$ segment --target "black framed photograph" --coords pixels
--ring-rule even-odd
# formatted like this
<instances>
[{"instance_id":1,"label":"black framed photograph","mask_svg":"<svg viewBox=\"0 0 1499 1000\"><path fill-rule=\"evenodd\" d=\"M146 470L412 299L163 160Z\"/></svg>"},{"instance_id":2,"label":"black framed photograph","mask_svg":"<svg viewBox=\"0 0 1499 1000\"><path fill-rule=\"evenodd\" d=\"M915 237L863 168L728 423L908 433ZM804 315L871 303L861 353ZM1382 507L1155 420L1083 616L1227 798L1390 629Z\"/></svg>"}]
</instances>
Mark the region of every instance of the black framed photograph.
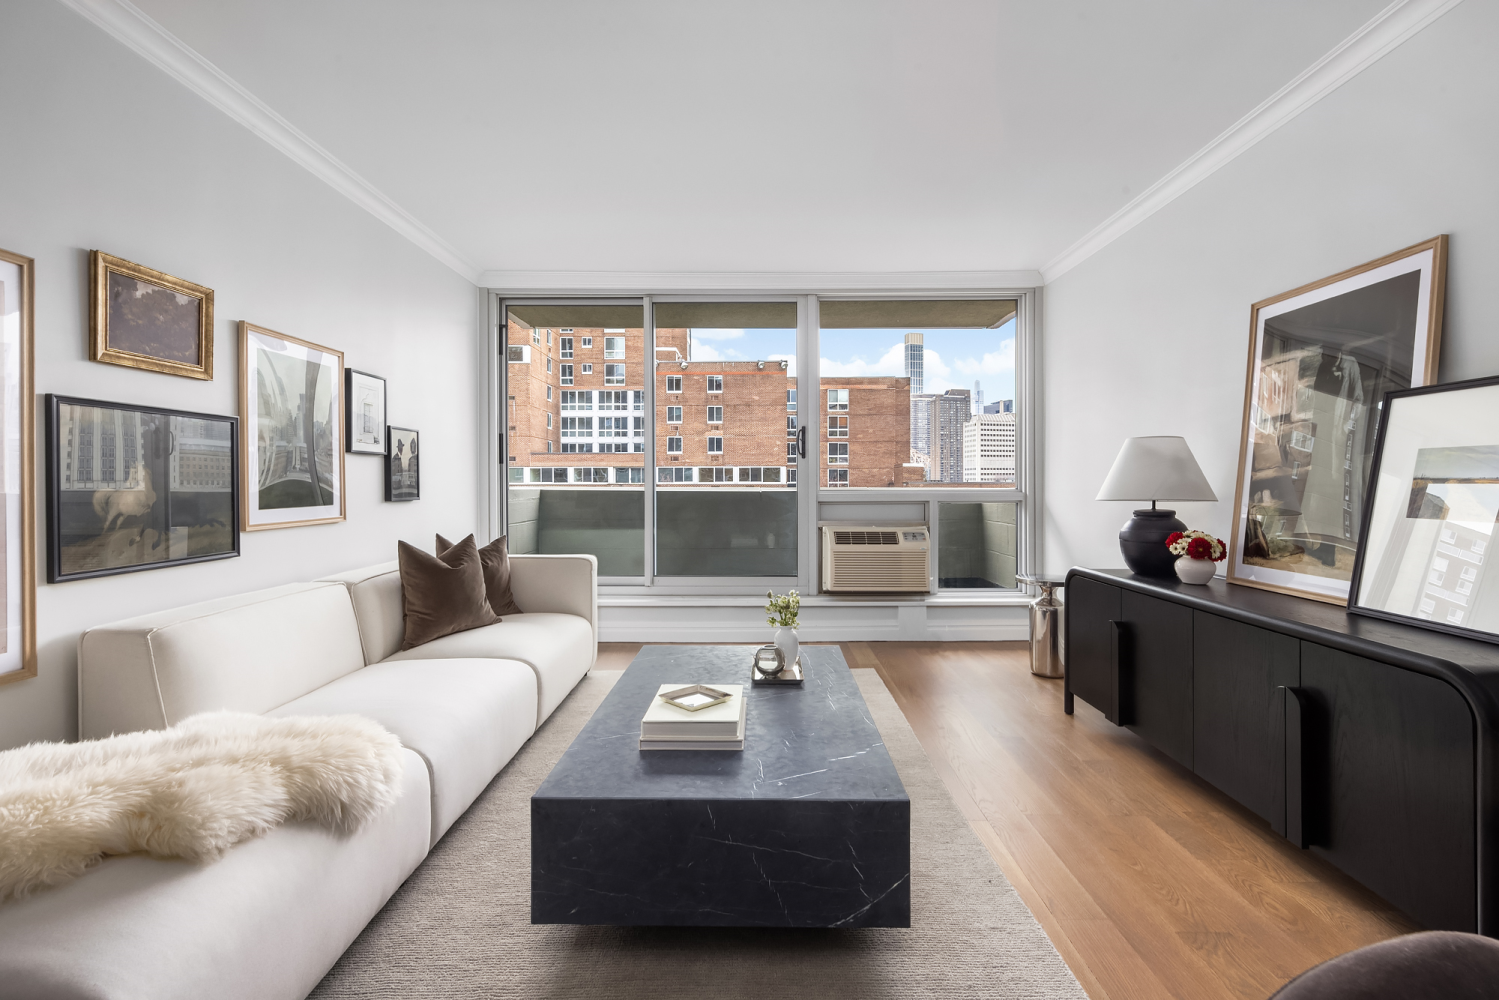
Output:
<instances>
[{"instance_id":1,"label":"black framed photograph","mask_svg":"<svg viewBox=\"0 0 1499 1000\"><path fill-rule=\"evenodd\" d=\"M391 426L387 428L388 448L386 459L386 501L409 501L420 498L419 431Z\"/></svg>"},{"instance_id":2,"label":"black framed photograph","mask_svg":"<svg viewBox=\"0 0 1499 1000\"><path fill-rule=\"evenodd\" d=\"M46 401L48 536L48 581L53 583L239 556L238 418L47 394Z\"/></svg>"},{"instance_id":3,"label":"black framed photograph","mask_svg":"<svg viewBox=\"0 0 1499 1000\"><path fill-rule=\"evenodd\" d=\"M345 418L345 435L347 452L382 455L386 453L386 383L384 378L346 367Z\"/></svg>"},{"instance_id":4,"label":"black framed photograph","mask_svg":"<svg viewBox=\"0 0 1499 1000\"><path fill-rule=\"evenodd\" d=\"M1499 376L1389 393L1385 396L1364 516L1366 529L1359 547L1348 606L1350 612L1408 623L1491 642L1499 642L1499 572L1488 573L1488 560L1499 520Z\"/></svg>"}]
</instances>

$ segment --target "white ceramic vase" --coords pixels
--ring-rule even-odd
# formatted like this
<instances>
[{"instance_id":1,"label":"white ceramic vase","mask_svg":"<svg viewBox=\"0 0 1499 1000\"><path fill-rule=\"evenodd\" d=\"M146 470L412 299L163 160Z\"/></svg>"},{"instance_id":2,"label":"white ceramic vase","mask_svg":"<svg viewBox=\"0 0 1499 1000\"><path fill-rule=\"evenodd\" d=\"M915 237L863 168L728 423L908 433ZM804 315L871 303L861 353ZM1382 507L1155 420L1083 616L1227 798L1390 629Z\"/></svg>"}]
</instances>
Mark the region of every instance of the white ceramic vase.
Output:
<instances>
[{"instance_id":1,"label":"white ceramic vase","mask_svg":"<svg viewBox=\"0 0 1499 1000\"><path fill-rule=\"evenodd\" d=\"M796 662L799 652L799 639L795 629L782 627L776 630L773 642L782 653L786 667L790 667Z\"/></svg>"},{"instance_id":2,"label":"white ceramic vase","mask_svg":"<svg viewBox=\"0 0 1499 1000\"><path fill-rule=\"evenodd\" d=\"M1188 556L1180 556L1174 564L1176 574L1182 582L1195 585L1204 585L1213 578L1216 572L1216 563L1207 559L1195 559Z\"/></svg>"}]
</instances>

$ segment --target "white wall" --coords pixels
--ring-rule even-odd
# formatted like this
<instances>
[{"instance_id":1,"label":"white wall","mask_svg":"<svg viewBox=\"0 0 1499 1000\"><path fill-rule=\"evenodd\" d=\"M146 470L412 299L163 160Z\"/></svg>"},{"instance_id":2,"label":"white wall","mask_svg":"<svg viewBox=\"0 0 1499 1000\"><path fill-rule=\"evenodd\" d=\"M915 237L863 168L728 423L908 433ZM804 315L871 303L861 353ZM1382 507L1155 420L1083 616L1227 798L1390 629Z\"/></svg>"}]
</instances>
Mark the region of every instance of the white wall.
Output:
<instances>
[{"instance_id":1,"label":"white wall","mask_svg":"<svg viewBox=\"0 0 1499 1000\"><path fill-rule=\"evenodd\" d=\"M1499 100L1492 46L1499 33L1499 4L1463 3L1357 77L1111 245L1046 287L1043 335L1046 479L1044 569L1055 574L1073 565L1121 566L1116 533L1134 505L1092 500L1125 436L1184 434L1220 499L1216 504L1176 504L1187 524L1227 537L1232 515L1251 303L1440 234L1451 234L1441 381L1499 374Z\"/></svg>"},{"instance_id":2,"label":"white wall","mask_svg":"<svg viewBox=\"0 0 1499 1000\"><path fill-rule=\"evenodd\" d=\"M346 523L243 534L241 558L56 585L38 584L39 677L0 686L0 748L75 735L75 648L80 629L111 620L395 558L398 536L429 546L434 529L456 537L475 529L476 294L472 286L55 0L5 0L0 15L0 247L35 258L39 513L44 513L41 395L49 392L226 414L238 413L237 321L243 319L343 351L348 365L387 377L390 420L423 431L422 500L403 504L384 503L380 457L347 455L348 519ZM215 379L208 383L88 361L86 263L88 249L103 250L215 289Z\"/></svg>"}]
</instances>

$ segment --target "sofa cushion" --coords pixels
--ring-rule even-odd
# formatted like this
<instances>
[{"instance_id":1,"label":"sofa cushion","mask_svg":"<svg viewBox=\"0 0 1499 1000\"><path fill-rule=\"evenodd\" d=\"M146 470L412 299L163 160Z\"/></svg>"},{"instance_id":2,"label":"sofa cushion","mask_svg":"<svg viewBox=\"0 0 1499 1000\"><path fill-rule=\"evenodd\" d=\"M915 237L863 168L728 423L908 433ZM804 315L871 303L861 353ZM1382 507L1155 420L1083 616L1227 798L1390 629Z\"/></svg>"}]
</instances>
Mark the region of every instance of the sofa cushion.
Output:
<instances>
[{"instance_id":1,"label":"sofa cushion","mask_svg":"<svg viewBox=\"0 0 1499 1000\"><path fill-rule=\"evenodd\" d=\"M588 621L575 615L550 613L531 613L508 616L497 624L442 637L415 649L395 653L385 662L395 662L416 658L440 658L501 657L524 662L534 671L537 685L537 727L547 718L591 667L594 656L593 629Z\"/></svg>"},{"instance_id":2,"label":"sofa cushion","mask_svg":"<svg viewBox=\"0 0 1499 1000\"><path fill-rule=\"evenodd\" d=\"M404 631L401 584L398 561L391 561L327 577L320 582L339 583L347 589L356 615L365 662L371 664L382 661L400 649Z\"/></svg>"},{"instance_id":3,"label":"sofa cushion","mask_svg":"<svg viewBox=\"0 0 1499 1000\"><path fill-rule=\"evenodd\" d=\"M401 649L410 649L446 635L498 622L487 598L484 572L474 537L470 535L438 556L431 555L403 541L397 544L402 586L404 632Z\"/></svg>"},{"instance_id":4,"label":"sofa cushion","mask_svg":"<svg viewBox=\"0 0 1499 1000\"><path fill-rule=\"evenodd\" d=\"M11 1000L297 1000L306 996L424 857L430 842L428 769L414 752L403 749L402 793L395 805L358 833L344 838L311 823L288 824L233 848L218 861L203 865L131 855L111 858L77 880L0 906L0 993Z\"/></svg>"},{"instance_id":5,"label":"sofa cushion","mask_svg":"<svg viewBox=\"0 0 1499 1000\"><path fill-rule=\"evenodd\" d=\"M359 631L347 589L328 583L289 585L165 611L89 629L79 643L80 737L85 739L169 726L202 711L231 710L260 714L364 666Z\"/></svg>"},{"instance_id":6,"label":"sofa cushion","mask_svg":"<svg viewBox=\"0 0 1499 1000\"><path fill-rule=\"evenodd\" d=\"M503 535L479 549L488 601L495 614L500 617L523 613L514 600L510 583L511 571L507 550L507 537ZM440 558L446 559L446 553L455 546L440 534L436 534L434 553Z\"/></svg>"},{"instance_id":7,"label":"sofa cushion","mask_svg":"<svg viewBox=\"0 0 1499 1000\"><path fill-rule=\"evenodd\" d=\"M428 657L384 662L360 670L267 713L275 716L354 713L376 720L424 758L430 774L432 803L430 841L434 844L535 731L537 687L533 672L526 664L506 659L459 658L449 659Z\"/></svg>"}]
</instances>

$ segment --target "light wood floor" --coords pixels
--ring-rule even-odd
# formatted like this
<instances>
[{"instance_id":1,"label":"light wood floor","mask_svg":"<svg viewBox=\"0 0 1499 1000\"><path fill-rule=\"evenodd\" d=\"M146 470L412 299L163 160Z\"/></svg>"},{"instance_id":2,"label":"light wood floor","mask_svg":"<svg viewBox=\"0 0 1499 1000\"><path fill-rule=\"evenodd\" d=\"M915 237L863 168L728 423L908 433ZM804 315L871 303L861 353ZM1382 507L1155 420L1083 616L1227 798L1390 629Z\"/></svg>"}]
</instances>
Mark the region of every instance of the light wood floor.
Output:
<instances>
[{"instance_id":1,"label":"light wood floor","mask_svg":"<svg viewBox=\"0 0 1499 1000\"><path fill-rule=\"evenodd\" d=\"M1292 847L1253 815L1079 700L1074 717L1063 715L1061 682L1031 676L1024 643L841 643L849 666L878 670L959 806L1093 1000L1264 998L1299 971L1345 951L1417 929L1377 897L1316 858ZM641 647L638 643L600 646L599 668L623 669Z\"/></svg>"}]
</instances>

